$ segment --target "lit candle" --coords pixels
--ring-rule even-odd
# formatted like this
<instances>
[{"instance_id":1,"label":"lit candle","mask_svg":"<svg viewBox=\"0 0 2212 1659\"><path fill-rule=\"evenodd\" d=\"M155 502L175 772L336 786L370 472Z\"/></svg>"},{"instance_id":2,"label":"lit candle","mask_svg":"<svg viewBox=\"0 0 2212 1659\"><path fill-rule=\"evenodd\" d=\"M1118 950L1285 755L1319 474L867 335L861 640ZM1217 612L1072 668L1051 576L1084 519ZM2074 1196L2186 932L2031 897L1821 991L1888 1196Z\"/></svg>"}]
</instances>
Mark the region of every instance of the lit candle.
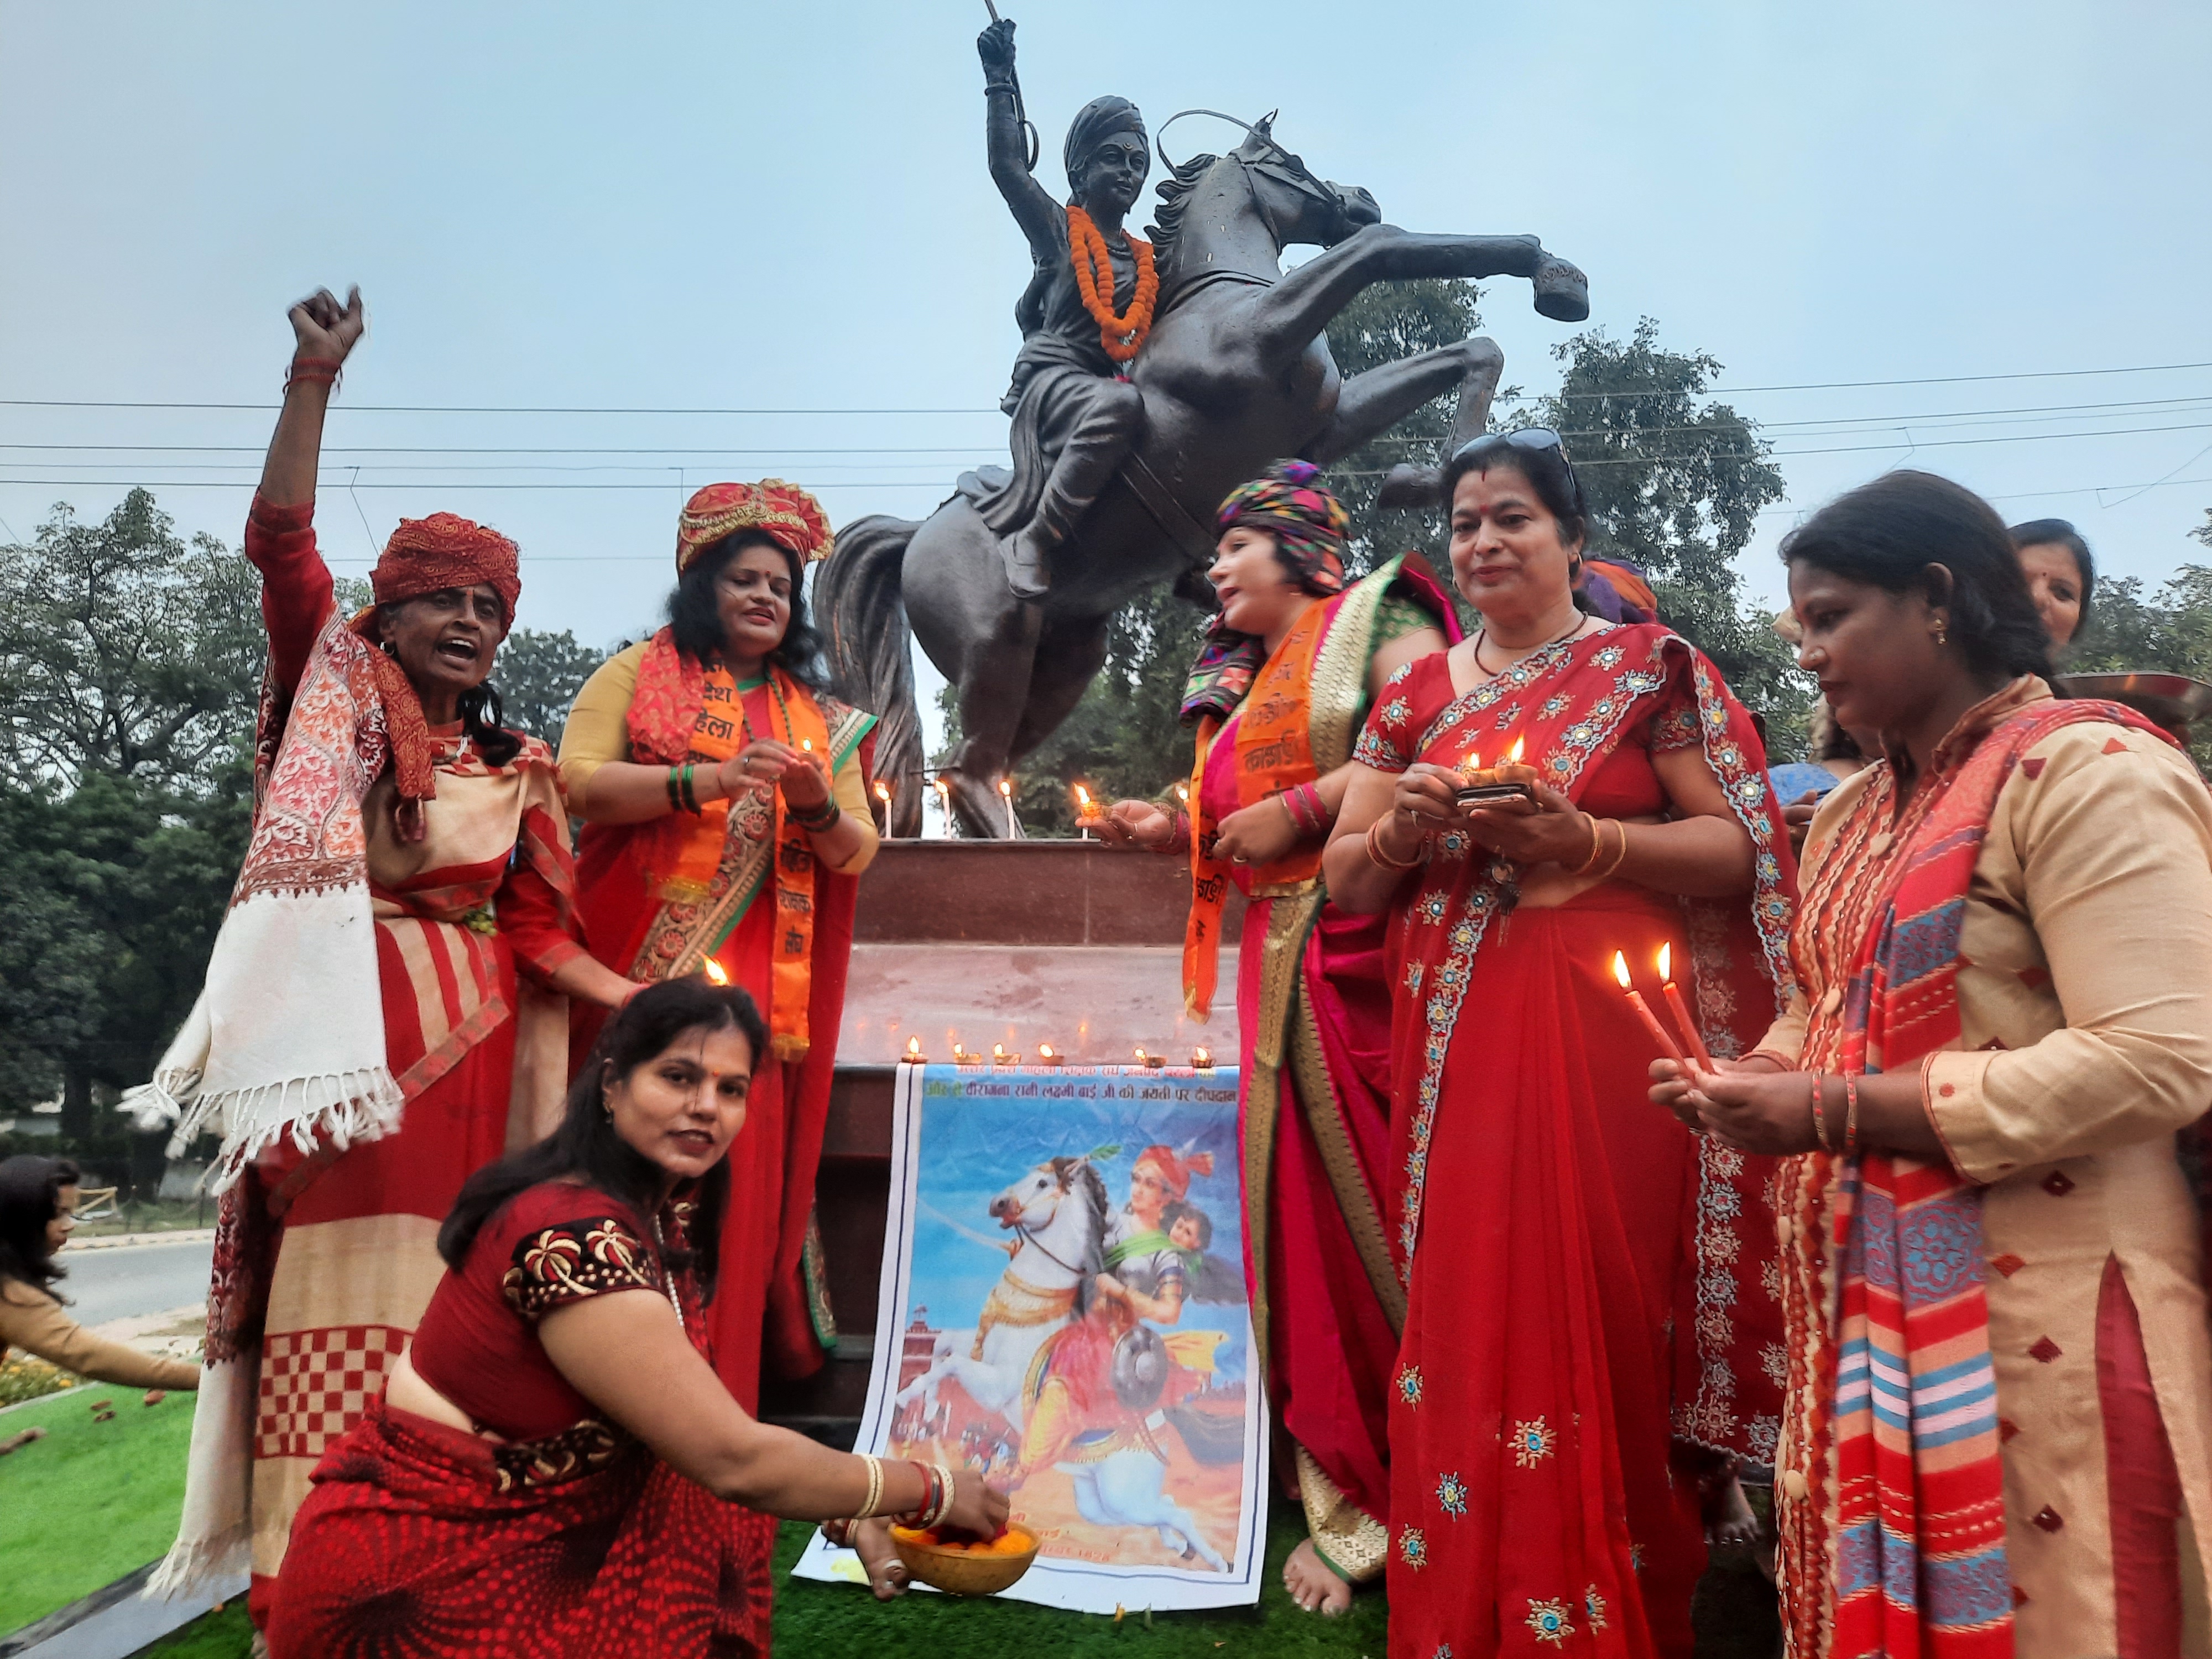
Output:
<instances>
[{"instance_id":1,"label":"lit candle","mask_svg":"<svg viewBox=\"0 0 2212 1659\"><path fill-rule=\"evenodd\" d=\"M1017 837L1019 832L1014 808L1012 799L1012 784L1010 780L1001 778L998 787L1006 805L1007 824L1007 833L1010 838Z\"/></svg>"},{"instance_id":2,"label":"lit candle","mask_svg":"<svg viewBox=\"0 0 2212 1659\"><path fill-rule=\"evenodd\" d=\"M1085 840L1090 839L1086 825L1103 817L1103 809L1092 799L1085 785L1078 781L1073 787L1080 838Z\"/></svg>"},{"instance_id":3,"label":"lit candle","mask_svg":"<svg viewBox=\"0 0 2212 1659\"><path fill-rule=\"evenodd\" d=\"M1685 1000L1670 975L1670 945L1662 943L1657 952L1656 965L1658 974L1662 981L1662 993L1674 1019L1680 1027L1698 1067L1706 1073L1717 1075L1717 1069L1703 1040L1696 1022L1692 1018Z\"/></svg>"},{"instance_id":4,"label":"lit candle","mask_svg":"<svg viewBox=\"0 0 2212 1659\"><path fill-rule=\"evenodd\" d=\"M926 1063L926 1058L921 1050L918 1037L910 1036L902 1060L904 1063L921 1065Z\"/></svg>"},{"instance_id":5,"label":"lit candle","mask_svg":"<svg viewBox=\"0 0 2212 1659\"><path fill-rule=\"evenodd\" d=\"M1652 1012L1641 995L1632 988L1630 974L1622 952L1617 951L1613 960L1613 971L1633 1009L1665 1054L1686 1072L1687 1063L1671 1035Z\"/></svg>"},{"instance_id":6,"label":"lit candle","mask_svg":"<svg viewBox=\"0 0 2212 1659\"><path fill-rule=\"evenodd\" d=\"M1189 799L1188 786L1179 781L1176 786L1176 793L1180 802L1187 806Z\"/></svg>"},{"instance_id":7,"label":"lit candle","mask_svg":"<svg viewBox=\"0 0 2212 1659\"><path fill-rule=\"evenodd\" d=\"M933 786L939 796L940 806L940 838L951 838L952 820L949 798L949 784L940 776L933 781Z\"/></svg>"}]
</instances>

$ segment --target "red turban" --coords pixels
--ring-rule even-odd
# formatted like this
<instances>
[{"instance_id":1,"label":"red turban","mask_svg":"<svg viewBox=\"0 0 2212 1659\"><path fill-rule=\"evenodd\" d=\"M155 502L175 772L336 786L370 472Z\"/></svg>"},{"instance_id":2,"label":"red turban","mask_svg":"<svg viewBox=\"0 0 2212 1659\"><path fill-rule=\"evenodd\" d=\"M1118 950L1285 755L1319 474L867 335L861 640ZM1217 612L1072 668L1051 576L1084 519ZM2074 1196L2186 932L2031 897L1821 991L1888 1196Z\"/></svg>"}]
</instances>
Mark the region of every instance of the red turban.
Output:
<instances>
[{"instance_id":1,"label":"red turban","mask_svg":"<svg viewBox=\"0 0 2212 1659\"><path fill-rule=\"evenodd\" d=\"M453 514L440 512L422 520L402 520L388 542L370 577L375 601L380 605L449 589L470 587L480 583L490 586L501 599L505 624L511 629L520 590L518 548L512 540L493 530Z\"/></svg>"},{"instance_id":2,"label":"red turban","mask_svg":"<svg viewBox=\"0 0 2212 1659\"><path fill-rule=\"evenodd\" d=\"M770 478L754 484L722 482L701 488L688 501L679 519L677 557L678 573L688 568L704 547L741 531L758 531L803 562L828 556L834 536L820 502L806 490L781 480Z\"/></svg>"},{"instance_id":3,"label":"red turban","mask_svg":"<svg viewBox=\"0 0 2212 1659\"><path fill-rule=\"evenodd\" d=\"M1175 1200L1186 1198L1193 1176L1212 1176L1215 1163L1212 1152L1200 1151L1182 1158L1164 1145L1153 1145L1142 1149L1133 1167L1139 1170L1150 1164Z\"/></svg>"}]
</instances>

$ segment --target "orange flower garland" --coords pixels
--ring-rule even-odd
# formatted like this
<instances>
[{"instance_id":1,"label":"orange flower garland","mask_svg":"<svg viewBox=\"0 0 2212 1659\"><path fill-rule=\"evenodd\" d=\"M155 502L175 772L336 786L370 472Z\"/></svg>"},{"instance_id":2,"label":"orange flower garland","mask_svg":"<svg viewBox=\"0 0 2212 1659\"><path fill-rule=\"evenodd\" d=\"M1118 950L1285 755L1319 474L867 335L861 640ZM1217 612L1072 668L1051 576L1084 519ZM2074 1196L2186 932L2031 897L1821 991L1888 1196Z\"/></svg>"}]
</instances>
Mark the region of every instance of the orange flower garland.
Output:
<instances>
[{"instance_id":1,"label":"orange flower garland","mask_svg":"<svg viewBox=\"0 0 2212 1659\"><path fill-rule=\"evenodd\" d=\"M1139 352L1152 325L1158 284L1152 243L1129 234L1125 238L1138 265L1135 289L1127 313L1117 315L1111 307L1115 283L1110 256L1104 237L1085 210L1071 203L1066 208L1072 256L1081 298L1086 311L1099 323L1103 349L1115 362L1127 362Z\"/></svg>"}]
</instances>

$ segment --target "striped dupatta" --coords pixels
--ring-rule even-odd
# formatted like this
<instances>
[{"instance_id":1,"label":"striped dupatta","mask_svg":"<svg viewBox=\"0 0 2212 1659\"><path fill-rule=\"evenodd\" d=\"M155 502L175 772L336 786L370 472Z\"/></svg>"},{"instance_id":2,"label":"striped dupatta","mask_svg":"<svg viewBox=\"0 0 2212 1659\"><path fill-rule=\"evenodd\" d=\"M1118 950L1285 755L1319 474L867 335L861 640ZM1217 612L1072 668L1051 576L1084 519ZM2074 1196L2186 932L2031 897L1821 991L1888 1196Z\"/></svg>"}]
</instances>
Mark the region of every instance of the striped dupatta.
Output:
<instances>
[{"instance_id":1,"label":"striped dupatta","mask_svg":"<svg viewBox=\"0 0 2212 1659\"><path fill-rule=\"evenodd\" d=\"M1785 1476L1781 1495L1785 1629L1796 1659L2002 1659L2014 1651L2012 1592L2006 1556L2000 1432L1984 1283L1981 1188L1945 1164L1871 1150L1849 1157L1810 1153L1785 1164L1782 1208L1790 1370L1784 1463L1803 1484ZM1999 794L2029 749L2056 729L2082 719L2146 723L2109 703L2039 699L2004 716L1954 768L1942 765L1893 823L1894 775L1884 770L1850 808L1819 870L1808 873L1799 927L1810 930L1850 916L1854 890L1865 893L1863 939L1835 1012L1816 1006L1800 1064L1804 1070L1866 1075L1906 1070L1961 1036L1956 982L1967 892ZM1831 1316L1825 1243L1837 1265ZM1885 871L1878 862L1893 840L1899 849Z\"/></svg>"}]
</instances>

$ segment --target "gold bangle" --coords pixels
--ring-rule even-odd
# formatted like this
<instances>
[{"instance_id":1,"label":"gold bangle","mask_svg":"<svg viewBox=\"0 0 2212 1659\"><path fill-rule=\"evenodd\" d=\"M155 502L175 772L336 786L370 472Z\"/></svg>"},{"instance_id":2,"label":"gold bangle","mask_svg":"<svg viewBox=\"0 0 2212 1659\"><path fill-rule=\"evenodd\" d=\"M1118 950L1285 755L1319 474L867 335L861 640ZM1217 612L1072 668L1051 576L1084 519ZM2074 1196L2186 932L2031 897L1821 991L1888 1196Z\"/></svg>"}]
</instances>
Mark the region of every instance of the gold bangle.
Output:
<instances>
[{"instance_id":1,"label":"gold bangle","mask_svg":"<svg viewBox=\"0 0 2212 1659\"><path fill-rule=\"evenodd\" d=\"M864 1519L875 1516L878 1511L883 1494L884 1474L882 1460L873 1455L861 1454L863 1460L868 1466L869 1483L867 1497L854 1519Z\"/></svg>"},{"instance_id":2,"label":"gold bangle","mask_svg":"<svg viewBox=\"0 0 2212 1659\"><path fill-rule=\"evenodd\" d=\"M1585 814L1590 823L1593 839L1591 851L1580 866L1577 866L1568 873L1577 876L1586 873L1595 865L1602 854L1602 825L1604 821L1593 814Z\"/></svg>"},{"instance_id":3,"label":"gold bangle","mask_svg":"<svg viewBox=\"0 0 2212 1659\"><path fill-rule=\"evenodd\" d=\"M1824 1090L1825 1074L1817 1072L1812 1074L1810 1100L1812 1121L1818 1148L1825 1152L1829 1149L1825 1113Z\"/></svg>"},{"instance_id":4,"label":"gold bangle","mask_svg":"<svg viewBox=\"0 0 2212 1659\"><path fill-rule=\"evenodd\" d=\"M1401 872L1416 867L1421 861L1419 855L1401 861L1393 858L1382 849L1377 838L1377 833L1388 821L1387 817L1376 818L1364 836L1365 851L1370 860L1379 867Z\"/></svg>"},{"instance_id":5,"label":"gold bangle","mask_svg":"<svg viewBox=\"0 0 2212 1659\"><path fill-rule=\"evenodd\" d=\"M1605 820L1614 827L1618 838L1618 845L1613 856L1603 869L1595 872L1595 878L1600 881L1610 878L1626 860L1628 849L1627 825L1625 821L1615 819Z\"/></svg>"}]
</instances>

